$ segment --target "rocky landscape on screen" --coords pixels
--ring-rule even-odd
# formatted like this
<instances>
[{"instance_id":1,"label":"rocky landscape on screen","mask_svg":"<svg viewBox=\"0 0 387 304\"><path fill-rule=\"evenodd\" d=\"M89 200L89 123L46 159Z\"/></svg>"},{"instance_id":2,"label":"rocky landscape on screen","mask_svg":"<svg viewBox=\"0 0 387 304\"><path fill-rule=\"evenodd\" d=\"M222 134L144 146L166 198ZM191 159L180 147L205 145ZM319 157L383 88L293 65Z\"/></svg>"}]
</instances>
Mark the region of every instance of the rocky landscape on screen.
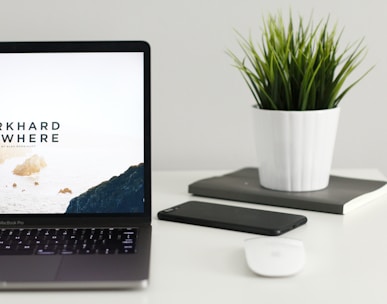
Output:
<instances>
[{"instance_id":1,"label":"rocky landscape on screen","mask_svg":"<svg viewBox=\"0 0 387 304\"><path fill-rule=\"evenodd\" d=\"M144 164L139 164L141 165L131 167L125 172L118 176L114 176L109 180L102 183L90 189L86 192L72 199L71 200L65 213L121 213L126 212L134 213L143 212L144 182Z\"/></svg>"}]
</instances>

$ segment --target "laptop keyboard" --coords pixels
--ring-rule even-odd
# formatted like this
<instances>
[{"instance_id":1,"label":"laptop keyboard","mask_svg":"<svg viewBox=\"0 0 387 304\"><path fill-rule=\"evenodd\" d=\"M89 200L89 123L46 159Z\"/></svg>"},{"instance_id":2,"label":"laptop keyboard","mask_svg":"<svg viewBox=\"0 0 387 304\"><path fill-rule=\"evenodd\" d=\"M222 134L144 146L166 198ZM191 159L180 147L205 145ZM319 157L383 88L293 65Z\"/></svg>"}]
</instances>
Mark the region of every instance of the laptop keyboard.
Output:
<instances>
[{"instance_id":1,"label":"laptop keyboard","mask_svg":"<svg viewBox=\"0 0 387 304\"><path fill-rule=\"evenodd\" d=\"M0 255L53 255L58 254L62 255L83 254L127 254L134 253L138 229L136 228L106 228L98 229L90 228L66 229L59 228L57 229L0 229Z\"/></svg>"}]
</instances>

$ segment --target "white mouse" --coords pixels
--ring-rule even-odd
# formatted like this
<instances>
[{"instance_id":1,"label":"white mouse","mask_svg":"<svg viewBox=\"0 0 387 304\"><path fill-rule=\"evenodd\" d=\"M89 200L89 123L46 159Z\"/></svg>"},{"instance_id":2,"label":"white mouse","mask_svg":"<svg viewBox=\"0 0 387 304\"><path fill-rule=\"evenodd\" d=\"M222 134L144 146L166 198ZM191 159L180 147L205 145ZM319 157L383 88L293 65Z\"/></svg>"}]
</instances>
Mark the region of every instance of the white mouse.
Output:
<instances>
[{"instance_id":1,"label":"white mouse","mask_svg":"<svg viewBox=\"0 0 387 304\"><path fill-rule=\"evenodd\" d=\"M245 251L247 263L250 269L258 275L270 277L282 277L294 275L301 271L305 263L305 250L302 241L287 238L277 237L259 237L245 240Z\"/></svg>"}]
</instances>

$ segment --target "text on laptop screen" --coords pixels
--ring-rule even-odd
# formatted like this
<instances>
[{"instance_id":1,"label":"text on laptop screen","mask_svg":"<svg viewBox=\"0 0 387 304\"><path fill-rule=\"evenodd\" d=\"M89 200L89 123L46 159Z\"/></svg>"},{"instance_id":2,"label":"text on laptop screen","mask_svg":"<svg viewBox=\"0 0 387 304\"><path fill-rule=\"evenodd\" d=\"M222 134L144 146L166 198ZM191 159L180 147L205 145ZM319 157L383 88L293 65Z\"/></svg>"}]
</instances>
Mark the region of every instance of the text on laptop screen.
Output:
<instances>
[{"instance_id":1,"label":"text on laptop screen","mask_svg":"<svg viewBox=\"0 0 387 304\"><path fill-rule=\"evenodd\" d=\"M0 113L0 214L47 214L140 213L144 212L144 85L144 58L141 52L98 52L94 53L0 53L0 98L2 106Z\"/></svg>"}]
</instances>

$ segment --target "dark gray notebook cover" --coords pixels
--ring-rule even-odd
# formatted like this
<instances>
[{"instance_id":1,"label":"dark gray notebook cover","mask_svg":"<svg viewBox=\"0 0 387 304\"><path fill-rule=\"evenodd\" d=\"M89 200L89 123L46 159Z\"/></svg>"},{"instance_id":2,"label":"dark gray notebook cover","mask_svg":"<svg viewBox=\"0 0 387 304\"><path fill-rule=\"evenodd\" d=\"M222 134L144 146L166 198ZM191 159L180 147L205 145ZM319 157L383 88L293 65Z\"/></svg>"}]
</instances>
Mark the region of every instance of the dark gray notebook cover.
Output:
<instances>
[{"instance_id":1,"label":"dark gray notebook cover","mask_svg":"<svg viewBox=\"0 0 387 304\"><path fill-rule=\"evenodd\" d=\"M386 181L380 181L341 177L337 176L331 175L328 187L322 190L306 192L287 192L270 190L260 186L258 174L258 168L244 168L224 175L212 177L197 181L189 185L188 192L195 195L216 198L239 201L284 207L340 214L344 214L376 198L376 197L387 193ZM360 196L372 193L376 194L372 196L365 196L362 202ZM353 203L353 206L348 206Z\"/></svg>"}]
</instances>

